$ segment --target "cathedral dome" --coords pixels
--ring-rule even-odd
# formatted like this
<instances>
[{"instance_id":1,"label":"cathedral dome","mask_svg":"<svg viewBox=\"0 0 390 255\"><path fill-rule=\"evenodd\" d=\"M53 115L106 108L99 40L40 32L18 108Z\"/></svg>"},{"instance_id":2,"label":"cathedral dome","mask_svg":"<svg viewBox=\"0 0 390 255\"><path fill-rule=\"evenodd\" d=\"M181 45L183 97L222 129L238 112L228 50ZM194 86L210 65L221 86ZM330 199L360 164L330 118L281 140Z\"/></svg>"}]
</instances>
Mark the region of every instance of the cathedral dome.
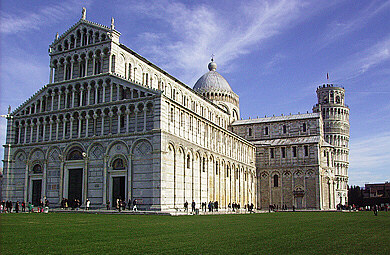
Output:
<instances>
[{"instance_id":1,"label":"cathedral dome","mask_svg":"<svg viewBox=\"0 0 390 255\"><path fill-rule=\"evenodd\" d=\"M208 72L198 79L193 88L195 91L202 92L209 92L224 91L233 92L229 84L223 76L219 74L216 70L217 66L217 64L212 60L208 65L209 72Z\"/></svg>"}]
</instances>

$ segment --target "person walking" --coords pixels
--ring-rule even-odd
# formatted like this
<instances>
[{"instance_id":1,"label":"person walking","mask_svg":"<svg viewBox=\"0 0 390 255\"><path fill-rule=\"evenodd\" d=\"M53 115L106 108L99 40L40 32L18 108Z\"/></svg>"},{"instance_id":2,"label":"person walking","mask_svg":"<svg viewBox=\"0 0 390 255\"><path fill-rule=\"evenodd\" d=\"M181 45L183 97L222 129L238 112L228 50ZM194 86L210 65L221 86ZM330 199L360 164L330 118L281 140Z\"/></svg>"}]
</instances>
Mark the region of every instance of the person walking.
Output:
<instances>
[{"instance_id":1,"label":"person walking","mask_svg":"<svg viewBox=\"0 0 390 255\"><path fill-rule=\"evenodd\" d=\"M138 200L134 199L133 204L133 211L137 211L137 201Z\"/></svg>"},{"instance_id":2,"label":"person walking","mask_svg":"<svg viewBox=\"0 0 390 255\"><path fill-rule=\"evenodd\" d=\"M376 205L373 206L374 215L377 216L378 214L378 206Z\"/></svg>"},{"instance_id":3,"label":"person walking","mask_svg":"<svg viewBox=\"0 0 390 255\"><path fill-rule=\"evenodd\" d=\"M106 209L109 210L110 208L110 203L109 199L106 203Z\"/></svg>"},{"instance_id":4,"label":"person walking","mask_svg":"<svg viewBox=\"0 0 390 255\"><path fill-rule=\"evenodd\" d=\"M187 212L188 212L188 204L187 200L184 204L184 211Z\"/></svg>"},{"instance_id":5,"label":"person walking","mask_svg":"<svg viewBox=\"0 0 390 255\"><path fill-rule=\"evenodd\" d=\"M195 211L195 205L196 205L194 200L193 200L191 205L192 207L192 213L196 212Z\"/></svg>"},{"instance_id":6,"label":"person walking","mask_svg":"<svg viewBox=\"0 0 390 255\"><path fill-rule=\"evenodd\" d=\"M33 212L33 206L31 202L30 203L29 201L28 206L29 213Z\"/></svg>"},{"instance_id":7,"label":"person walking","mask_svg":"<svg viewBox=\"0 0 390 255\"><path fill-rule=\"evenodd\" d=\"M91 203L89 199L87 197L86 202L86 210L89 210L90 208L90 203Z\"/></svg>"},{"instance_id":8,"label":"person walking","mask_svg":"<svg viewBox=\"0 0 390 255\"><path fill-rule=\"evenodd\" d=\"M20 208L19 202L18 200L15 204L15 209L16 213L18 213Z\"/></svg>"}]
</instances>

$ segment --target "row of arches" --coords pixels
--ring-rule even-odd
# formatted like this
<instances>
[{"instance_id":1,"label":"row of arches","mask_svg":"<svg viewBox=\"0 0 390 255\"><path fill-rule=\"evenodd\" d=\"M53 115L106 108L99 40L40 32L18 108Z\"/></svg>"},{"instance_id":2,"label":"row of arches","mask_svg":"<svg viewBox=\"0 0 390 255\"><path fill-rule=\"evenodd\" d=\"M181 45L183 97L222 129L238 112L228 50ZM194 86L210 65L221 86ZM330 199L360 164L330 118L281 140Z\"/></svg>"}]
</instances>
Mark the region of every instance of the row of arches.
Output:
<instances>
[{"instance_id":1,"label":"row of arches","mask_svg":"<svg viewBox=\"0 0 390 255\"><path fill-rule=\"evenodd\" d=\"M349 146L349 136L345 135L340 135L329 134L325 135L325 140L332 145L336 146L337 147L344 147L348 148Z\"/></svg>"},{"instance_id":2,"label":"row of arches","mask_svg":"<svg viewBox=\"0 0 390 255\"><path fill-rule=\"evenodd\" d=\"M61 52L81 47L95 44L106 41L109 38L106 31L97 30L90 27L81 26L80 28L64 37L61 37L61 43L54 43L55 46L52 49L53 53ZM60 38L56 38L57 41Z\"/></svg>"},{"instance_id":3,"label":"row of arches","mask_svg":"<svg viewBox=\"0 0 390 255\"><path fill-rule=\"evenodd\" d=\"M123 105L96 109L85 111L77 111L69 113L52 115L50 116L24 119L15 121L15 144L20 144L59 140L90 137L138 132L146 132L152 130L154 126L153 117L153 101L146 101L135 104Z\"/></svg>"},{"instance_id":4,"label":"row of arches","mask_svg":"<svg viewBox=\"0 0 390 255\"><path fill-rule=\"evenodd\" d=\"M214 153L203 151L194 151L178 144L172 142L167 145L167 152L164 156L164 174L165 178L162 180L166 187L170 187L163 196L168 207L181 208L185 201L190 201L194 200L198 204L202 202L217 201L222 208L226 208L229 203L235 202L242 205L250 203L256 204L256 182L256 175L255 170L234 160L228 158L218 156ZM168 197L168 193L173 192L173 197Z\"/></svg>"},{"instance_id":5,"label":"row of arches","mask_svg":"<svg viewBox=\"0 0 390 255\"><path fill-rule=\"evenodd\" d=\"M347 108L343 108L327 107L323 107L322 109L322 113L323 119L331 119L340 120L349 121L349 109Z\"/></svg>"},{"instance_id":6,"label":"row of arches","mask_svg":"<svg viewBox=\"0 0 390 255\"><path fill-rule=\"evenodd\" d=\"M182 107L176 107L172 106L169 113L168 120L168 131L182 138L187 139L199 145L204 146L226 156L235 158L247 163L250 162L254 154L254 149L251 145L246 144L233 135L220 128L218 128L208 122L203 120L186 109Z\"/></svg>"},{"instance_id":7,"label":"row of arches","mask_svg":"<svg viewBox=\"0 0 390 255\"><path fill-rule=\"evenodd\" d=\"M109 79L99 79L97 80L93 79L80 83L75 83L49 88L46 93L42 93L43 95L35 101L30 102L28 106L25 106L25 109L20 111L20 113L15 116L21 116L38 113L61 110L63 109L79 107L123 100L149 97L153 94L140 90L131 88L112 81Z\"/></svg>"},{"instance_id":8,"label":"row of arches","mask_svg":"<svg viewBox=\"0 0 390 255\"><path fill-rule=\"evenodd\" d=\"M52 57L50 68L50 79L49 83L55 82L59 82L73 79L80 78L92 75L97 75L103 73L108 72L108 69L103 67L108 66L110 53L108 48L101 49L99 48L94 50L86 50L81 53L69 53L65 55L61 55L57 57Z\"/></svg>"},{"instance_id":9,"label":"row of arches","mask_svg":"<svg viewBox=\"0 0 390 255\"><path fill-rule=\"evenodd\" d=\"M152 88L163 91L163 94L174 101L204 117L215 123L219 121L218 125L224 125L226 128L229 123L228 116L225 116L220 110L214 109L214 110L204 101L193 92L187 92L183 86L176 81L171 80L166 73L162 73L158 70L149 67L142 62L126 52L116 52L116 54L113 53L111 63L111 71L123 78L131 80L136 83L146 87ZM238 108L238 96L234 94L230 95L226 95L226 100L229 101L229 97L233 102L235 99L235 103ZM234 118L238 119L239 115L236 109ZM234 114L229 112L230 115Z\"/></svg>"},{"instance_id":10,"label":"row of arches","mask_svg":"<svg viewBox=\"0 0 390 255\"><path fill-rule=\"evenodd\" d=\"M41 187L41 191L38 197L41 199L46 196L52 204L60 203L60 198L79 199L83 203L87 197L97 206L105 206L107 201L112 200L116 188L112 180L117 177L126 177L126 188L128 192L124 193L122 199L133 198L133 194L138 196L138 198L144 198L145 203L151 203L151 198L137 192L137 183L142 182L139 176L145 174L143 165L146 163L152 167L152 155L153 147L149 140L145 139L138 139L129 145L123 141L117 140L107 145L97 142L86 145L79 143L71 143L64 147L53 146L46 150L36 148L28 153L22 149L17 150L13 155L12 173L17 173L19 169L26 172L25 187L24 193L17 199L21 201L31 201L34 197L34 191L33 186L38 183ZM80 187L79 191L70 188L74 183L78 183ZM72 173L80 171L81 175L75 179ZM154 188L149 183L150 189ZM99 179L93 176L101 176Z\"/></svg>"},{"instance_id":11,"label":"row of arches","mask_svg":"<svg viewBox=\"0 0 390 255\"><path fill-rule=\"evenodd\" d=\"M313 208L311 209L319 208L319 198L316 193L319 188L316 183L318 176L318 172L314 169L288 169L284 170L278 169L271 169L267 171L261 171L258 176L258 191L260 194L258 203L260 208L264 209L268 209L270 205L280 208L287 206L287 208L291 210L294 205L296 208L301 209L305 208L308 209Z\"/></svg>"},{"instance_id":12,"label":"row of arches","mask_svg":"<svg viewBox=\"0 0 390 255\"><path fill-rule=\"evenodd\" d=\"M232 92L228 92L202 92L203 96L211 100L228 102L231 103L237 107L239 107L239 97L235 94Z\"/></svg>"}]
</instances>

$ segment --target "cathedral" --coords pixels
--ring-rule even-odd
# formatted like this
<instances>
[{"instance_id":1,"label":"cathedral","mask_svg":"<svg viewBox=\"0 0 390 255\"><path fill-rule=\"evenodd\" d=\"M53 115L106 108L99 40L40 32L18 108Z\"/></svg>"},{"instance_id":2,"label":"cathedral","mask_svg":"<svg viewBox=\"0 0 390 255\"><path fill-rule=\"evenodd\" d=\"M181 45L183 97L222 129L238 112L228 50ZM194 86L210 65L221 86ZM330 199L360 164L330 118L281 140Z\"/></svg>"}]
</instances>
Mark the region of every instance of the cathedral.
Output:
<instances>
[{"instance_id":1,"label":"cathedral","mask_svg":"<svg viewBox=\"0 0 390 255\"><path fill-rule=\"evenodd\" d=\"M147 210L167 211L182 210L185 202L195 201L198 206L203 202L218 201L220 209L227 209L229 204L236 203L242 205L253 204L255 208L268 210L269 206L323 210L335 209L338 204L347 204L349 121L349 108L345 104L345 89L325 83L316 89L318 101L311 113L250 119L240 119L239 97L226 80L217 70L217 65L212 59L208 66L208 71L191 88L121 43L119 39L121 34L115 28L113 18L109 27L86 20L84 8L81 19L61 35L57 35L49 48L50 62L50 81L22 104L7 115L7 134L4 149L2 198L6 200L31 202L37 204L40 199L47 198L54 207L59 207L63 198L70 200L79 199L83 205L88 198L93 208L102 208L109 204L114 207L118 198L127 201L136 199L140 209Z\"/></svg>"}]
</instances>

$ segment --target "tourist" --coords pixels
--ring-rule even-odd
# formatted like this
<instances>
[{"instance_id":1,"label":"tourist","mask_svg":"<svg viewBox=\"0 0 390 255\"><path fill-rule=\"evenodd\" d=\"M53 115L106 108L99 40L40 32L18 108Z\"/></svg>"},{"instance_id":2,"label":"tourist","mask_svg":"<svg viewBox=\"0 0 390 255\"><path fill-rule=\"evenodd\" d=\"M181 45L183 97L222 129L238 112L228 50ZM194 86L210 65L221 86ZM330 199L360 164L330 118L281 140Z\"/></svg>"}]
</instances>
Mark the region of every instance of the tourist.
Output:
<instances>
[{"instance_id":1,"label":"tourist","mask_svg":"<svg viewBox=\"0 0 390 255\"><path fill-rule=\"evenodd\" d=\"M22 212L25 212L26 206L26 204L24 200L21 204L22 210Z\"/></svg>"},{"instance_id":2,"label":"tourist","mask_svg":"<svg viewBox=\"0 0 390 255\"><path fill-rule=\"evenodd\" d=\"M90 208L90 201L87 197L86 202L86 210L89 210Z\"/></svg>"},{"instance_id":3,"label":"tourist","mask_svg":"<svg viewBox=\"0 0 390 255\"><path fill-rule=\"evenodd\" d=\"M187 200L184 204L184 211L187 212L188 212L188 204Z\"/></svg>"},{"instance_id":4,"label":"tourist","mask_svg":"<svg viewBox=\"0 0 390 255\"><path fill-rule=\"evenodd\" d=\"M43 212L43 206L44 204L42 199L41 198L39 202L38 211L39 213Z\"/></svg>"},{"instance_id":5,"label":"tourist","mask_svg":"<svg viewBox=\"0 0 390 255\"><path fill-rule=\"evenodd\" d=\"M218 212L218 201L215 201L214 203L214 207L217 212Z\"/></svg>"},{"instance_id":6,"label":"tourist","mask_svg":"<svg viewBox=\"0 0 390 255\"><path fill-rule=\"evenodd\" d=\"M18 200L15 204L15 212L18 213L20 208L19 202Z\"/></svg>"},{"instance_id":7,"label":"tourist","mask_svg":"<svg viewBox=\"0 0 390 255\"><path fill-rule=\"evenodd\" d=\"M6 205L6 212L9 213L12 211L12 202L7 200Z\"/></svg>"},{"instance_id":8,"label":"tourist","mask_svg":"<svg viewBox=\"0 0 390 255\"><path fill-rule=\"evenodd\" d=\"M49 200L45 197L45 209L47 207L48 209L50 202L49 204Z\"/></svg>"},{"instance_id":9,"label":"tourist","mask_svg":"<svg viewBox=\"0 0 390 255\"><path fill-rule=\"evenodd\" d=\"M29 213L33 212L33 206L31 202L30 203L29 201L28 206Z\"/></svg>"},{"instance_id":10,"label":"tourist","mask_svg":"<svg viewBox=\"0 0 390 255\"><path fill-rule=\"evenodd\" d=\"M106 203L106 209L109 210L110 208L110 203L109 199Z\"/></svg>"},{"instance_id":11,"label":"tourist","mask_svg":"<svg viewBox=\"0 0 390 255\"><path fill-rule=\"evenodd\" d=\"M192 207L192 213L196 212L195 211L195 205L196 205L194 200L193 200L191 205Z\"/></svg>"},{"instance_id":12,"label":"tourist","mask_svg":"<svg viewBox=\"0 0 390 255\"><path fill-rule=\"evenodd\" d=\"M132 209L131 208L131 198L129 198L127 205L128 206L128 210Z\"/></svg>"},{"instance_id":13,"label":"tourist","mask_svg":"<svg viewBox=\"0 0 390 255\"><path fill-rule=\"evenodd\" d=\"M373 208L374 215L377 216L378 212L378 206L376 205L374 205Z\"/></svg>"},{"instance_id":14,"label":"tourist","mask_svg":"<svg viewBox=\"0 0 390 255\"><path fill-rule=\"evenodd\" d=\"M126 203L124 199L122 202L122 210L125 210L126 208Z\"/></svg>"},{"instance_id":15,"label":"tourist","mask_svg":"<svg viewBox=\"0 0 390 255\"><path fill-rule=\"evenodd\" d=\"M138 200L134 199L133 204L133 211L137 211L137 201Z\"/></svg>"},{"instance_id":16,"label":"tourist","mask_svg":"<svg viewBox=\"0 0 390 255\"><path fill-rule=\"evenodd\" d=\"M5 212L6 208L6 204L4 200L1 202L1 208L2 206L1 212Z\"/></svg>"}]
</instances>

